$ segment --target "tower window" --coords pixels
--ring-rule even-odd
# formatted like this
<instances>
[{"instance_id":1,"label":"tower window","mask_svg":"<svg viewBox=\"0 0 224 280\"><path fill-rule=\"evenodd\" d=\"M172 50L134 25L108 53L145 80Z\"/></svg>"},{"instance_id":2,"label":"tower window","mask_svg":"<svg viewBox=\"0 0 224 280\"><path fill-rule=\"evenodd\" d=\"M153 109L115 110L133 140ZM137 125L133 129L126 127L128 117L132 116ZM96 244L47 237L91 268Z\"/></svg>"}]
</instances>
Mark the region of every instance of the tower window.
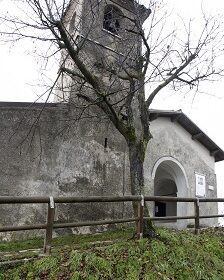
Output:
<instances>
[{"instance_id":1,"label":"tower window","mask_svg":"<svg viewBox=\"0 0 224 280\"><path fill-rule=\"evenodd\" d=\"M115 7L111 5L107 5L109 6L106 6L104 14L103 28L108 31L117 35L118 35L119 32L121 28L121 22L122 14L120 10Z\"/></svg>"}]
</instances>

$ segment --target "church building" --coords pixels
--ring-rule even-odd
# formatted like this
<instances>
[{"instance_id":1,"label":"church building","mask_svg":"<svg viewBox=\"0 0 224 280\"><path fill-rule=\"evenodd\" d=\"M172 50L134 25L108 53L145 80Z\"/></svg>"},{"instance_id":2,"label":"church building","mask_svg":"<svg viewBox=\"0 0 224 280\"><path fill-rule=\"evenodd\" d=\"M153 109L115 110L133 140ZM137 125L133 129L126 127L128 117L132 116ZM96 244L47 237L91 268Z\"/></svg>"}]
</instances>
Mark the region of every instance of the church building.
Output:
<instances>
[{"instance_id":1,"label":"church building","mask_svg":"<svg viewBox=\"0 0 224 280\"><path fill-rule=\"evenodd\" d=\"M123 137L114 126L99 109L91 108L82 115L83 103L79 97L87 92L93 97L92 89L88 89L80 78L62 76L54 103L18 103L0 102L0 109L0 167L1 179L0 196L106 196L111 195L117 196L130 195L130 184L129 161L127 145ZM215 163L224 160L224 152L191 120L182 111L160 110L149 109L149 123L152 136L147 147L144 165L145 187L144 194L148 195L182 197L204 197L213 198L217 197L217 187L215 171ZM113 96L114 100L126 94L125 86L126 80L121 84L113 75L109 75L103 70L102 64L110 66L123 57L127 51L132 54L133 60L122 62L132 66L141 49L141 42L137 36L126 31L134 21L133 10L141 17L142 24L151 12L142 6L136 6L132 0L115 0L91 1L91 8L88 0L78 1L73 0L70 5L64 20L77 48L84 43L84 48L80 50L84 61L92 65L92 71L113 89L119 93ZM58 205L56 212L56 222L84 221L102 219L111 219L133 216L131 204L125 203L109 203L103 206L98 204L86 205ZM0 206L0 222L1 226L10 225L41 223L45 222L46 212L42 205L25 205ZM192 215L194 210L192 204L184 203L166 203L162 201L148 204L152 216L159 216ZM173 220L162 225L178 228L184 228L194 223L192 220ZM200 207L202 214L216 214L218 210L216 203L206 203ZM63 50L62 59L64 68L71 66L71 61L65 59L67 54ZM207 225L217 224L217 219L202 220L202 224ZM91 20L94 15L94 11L98 12L97 20ZM70 229L74 233L82 230ZM90 231L95 230L89 227L85 230ZM124 117L126 113L121 110Z\"/></svg>"}]
</instances>

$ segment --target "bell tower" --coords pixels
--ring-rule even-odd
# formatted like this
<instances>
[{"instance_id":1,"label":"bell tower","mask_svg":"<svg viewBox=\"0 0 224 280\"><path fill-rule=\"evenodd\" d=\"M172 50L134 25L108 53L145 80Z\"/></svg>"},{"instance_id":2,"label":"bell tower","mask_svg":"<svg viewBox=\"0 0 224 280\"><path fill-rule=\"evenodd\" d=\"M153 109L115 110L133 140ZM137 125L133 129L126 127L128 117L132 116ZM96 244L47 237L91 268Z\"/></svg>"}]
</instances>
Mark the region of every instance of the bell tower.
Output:
<instances>
[{"instance_id":1,"label":"bell tower","mask_svg":"<svg viewBox=\"0 0 224 280\"><path fill-rule=\"evenodd\" d=\"M138 31L138 25L142 25L145 20L150 14L150 10L139 4L133 0L72 0L69 5L64 20L67 31L75 49L77 49L79 57L92 73L98 77L107 87L106 91L110 91L119 92L119 95L125 94L125 80L120 81L118 73L122 73L128 68L129 70L136 68L141 54L142 44L140 35ZM60 102L74 101L78 93L92 89L79 77L78 72L76 76L68 75L63 74L60 83L60 89L57 93L56 100ZM62 63L66 68L70 68L77 72L77 68L64 50L62 52ZM114 94L114 98L116 101L116 94Z\"/></svg>"}]
</instances>

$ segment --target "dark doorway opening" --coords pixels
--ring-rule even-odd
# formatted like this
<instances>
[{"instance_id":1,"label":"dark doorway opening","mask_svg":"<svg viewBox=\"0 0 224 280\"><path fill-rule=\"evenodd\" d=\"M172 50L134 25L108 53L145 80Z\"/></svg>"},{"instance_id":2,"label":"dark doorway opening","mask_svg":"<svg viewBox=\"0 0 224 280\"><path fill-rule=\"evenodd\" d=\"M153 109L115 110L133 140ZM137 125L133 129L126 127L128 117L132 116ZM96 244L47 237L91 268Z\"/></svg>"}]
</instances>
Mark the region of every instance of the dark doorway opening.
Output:
<instances>
[{"instance_id":1,"label":"dark doorway opening","mask_svg":"<svg viewBox=\"0 0 224 280\"><path fill-rule=\"evenodd\" d=\"M155 216L158 217L165 217L166 215L166 203L162 202L160 202L156 201L155 204Z\"/></svg>"},{"instance_id":2,"label":"dark doorway opening","mask_svg":"<svg viewBox=\"0 0 224 280\"><path fill-rule=\"evenodd\" d=\"M158 196L164 196L177 197L177 188L176 184L174 180L167 178L162 177L164 176L158 176L156 177L155 186L155 195ZM166 201L158 201L156 202L155 203L155 216L157 217L176 216L177 216L177 204L176 202ZM166 221L162 221L165 222L176 222L176 220L168 220ZM162 174L158 171L157 175L165 175L164 173Z\"/></svg>"}]
</instances>

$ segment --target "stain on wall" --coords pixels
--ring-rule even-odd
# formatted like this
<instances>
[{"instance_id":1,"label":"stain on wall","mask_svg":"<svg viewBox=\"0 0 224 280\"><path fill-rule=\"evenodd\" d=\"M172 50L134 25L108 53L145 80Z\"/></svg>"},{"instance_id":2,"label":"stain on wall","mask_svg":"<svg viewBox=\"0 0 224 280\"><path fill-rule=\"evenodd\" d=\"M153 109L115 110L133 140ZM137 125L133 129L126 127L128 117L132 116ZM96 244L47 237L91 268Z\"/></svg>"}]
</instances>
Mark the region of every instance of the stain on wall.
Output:
<instances>
[{"instance_id":1,"label":"stain on wall","mask_svg":"<svg viewBox=\"0 0 224 280\"><path fill-rule=\"evenodd\" d=\"M74 121L76 112L68 105L58 104L48 104L40 117L39 114L43 104L7 103L0 103L0 169L1 179L0 196L94 196L130 194L127 147L122 137L106 119L85 119L78 121ZM177 124L171 122L167 119L153 121L150 126L153 136L148 146L145 164L146 194L154 195L154 183L151 176L154 164L163 156L169 156L178 160L184 168L187 175L189 188L187 192L188 196L195 196L195 180L194 171L206 175L206 196L211 197L216 197L216 178L214 172L214 159L202 145L191 139L190 135ZM56 221L65 222L115 218L120 218L132 215L131 203L92 204L80 205L63 204L57 206L56 215ZM14 205L0 206L0 225L11 225L41 223L45 222L46 216L46 208L41 205ZM202 213L215 213L218 205L202 205ZM208 185L215 186L215 191L208 190ZM191 209L187 205L187 212L191 214ZM213 223L214 221L208 219L205 223ZM107 146L105 149L105 138L107 138ZM152 213L154 205L150 204ZM94 228L88 228L82 231L91 230ZM57 230L58 234L64 230ZM37 124L35 118L39 118ZM78 231L74 228L73 233Z\"/></svg>"}]
</instances>

